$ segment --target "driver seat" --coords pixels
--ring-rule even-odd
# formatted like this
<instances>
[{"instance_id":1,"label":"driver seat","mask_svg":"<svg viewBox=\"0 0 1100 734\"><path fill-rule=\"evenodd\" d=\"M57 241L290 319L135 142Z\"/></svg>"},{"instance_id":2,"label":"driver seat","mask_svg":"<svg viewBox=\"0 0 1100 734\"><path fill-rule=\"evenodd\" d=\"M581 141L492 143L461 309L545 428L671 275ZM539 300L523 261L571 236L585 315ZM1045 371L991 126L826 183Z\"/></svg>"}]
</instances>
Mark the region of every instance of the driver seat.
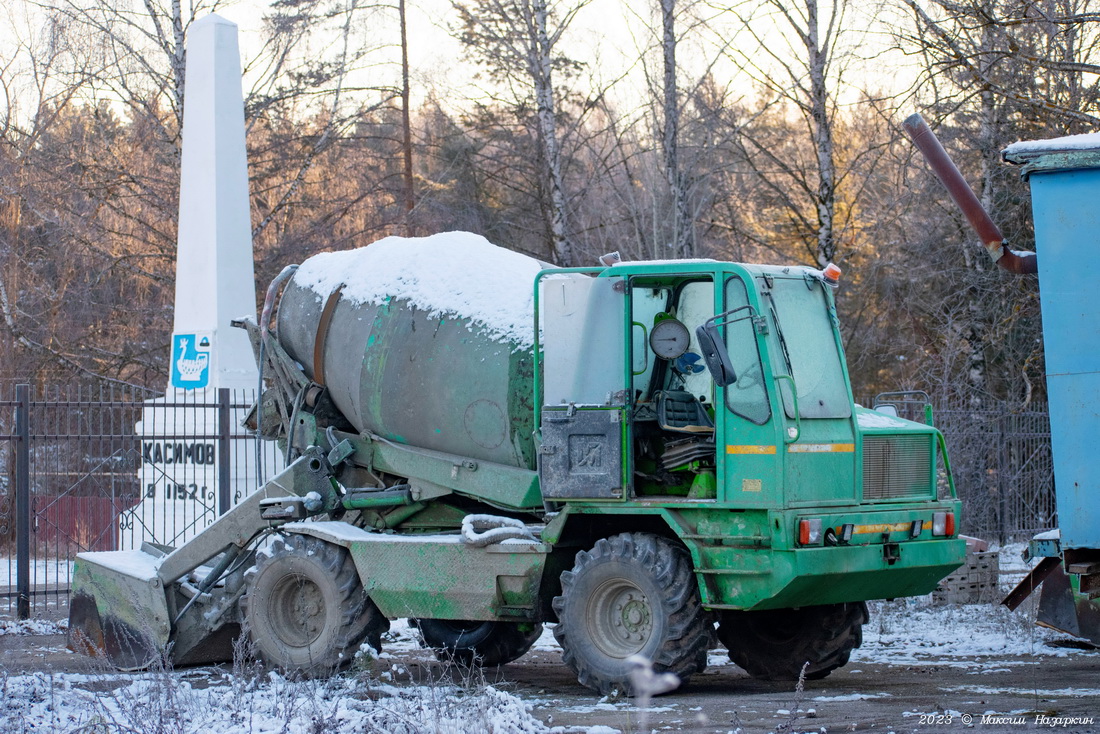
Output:
<instances>
[{"instance_id":1,"label":"driver seat","mask_svg":"<svg viewBox=\"0 0 1100 734\"><path fill-rule=\"evenodd\" d=\"M656 392L657 420L660 427L665 430L693 434L713 434L715 429L714 424L702 403L693 395L686 391L669 390Z\"/></svg>"}]
</instances>

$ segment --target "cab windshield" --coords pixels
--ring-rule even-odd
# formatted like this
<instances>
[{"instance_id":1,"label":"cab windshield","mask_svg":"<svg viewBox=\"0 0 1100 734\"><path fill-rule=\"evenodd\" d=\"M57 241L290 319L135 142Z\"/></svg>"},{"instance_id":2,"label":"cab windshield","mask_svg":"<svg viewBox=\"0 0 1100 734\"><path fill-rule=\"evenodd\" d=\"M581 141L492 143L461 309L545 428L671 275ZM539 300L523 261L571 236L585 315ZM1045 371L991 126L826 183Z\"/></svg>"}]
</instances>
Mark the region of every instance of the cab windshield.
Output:
<instances>
[{"instance_id":1,"label":"cab windshield","mask_svg":"<svg viewBox=\"0 0 1100 734\"><path fill-rule=\"evenodd\" d=\"M846 418L852 415L844 369L836 340L836 320L824 290L825 286L816 278L794 277L761 278L761 290L772 327L769 338L775 370L792 376L796 385L799 418ZM784 380L779 384L787 417L795 418L795 412L790 383Z\"/></svg>"}]
</instances>

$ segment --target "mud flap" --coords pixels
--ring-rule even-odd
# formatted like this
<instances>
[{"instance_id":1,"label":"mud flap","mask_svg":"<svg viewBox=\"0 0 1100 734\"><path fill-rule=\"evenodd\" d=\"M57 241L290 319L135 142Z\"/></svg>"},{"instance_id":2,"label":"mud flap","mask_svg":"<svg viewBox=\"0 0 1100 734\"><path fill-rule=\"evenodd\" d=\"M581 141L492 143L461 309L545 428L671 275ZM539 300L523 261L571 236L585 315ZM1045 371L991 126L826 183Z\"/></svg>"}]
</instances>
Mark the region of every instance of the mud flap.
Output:
<instances>
[{"instance_id":1,"label":"mud flap","mask_svg":"<svg viewBox=\"0 0 1100 734\"><path fill-rule=\"evenodd\" d=\"M1068 576L1059 564L1043 581L1036 623L1091 641L1093 644L1100 645L1100 601L1075 592Z\"/></svg>"},{"instance_id":2,"label":"mud flap","mask_svg":"<svg viewBox=\"0 0 1100 734\"><path fill-rule=\"evenodd\" d=\"M73 573L68 639L68 645L71 650L97 657L102 656L121 670L137 670L148 667L166 654L171 628L165 592L157 573L158 558L137 550L131 551L91 552L78 554Z\"/></svg>"}]
</instances>

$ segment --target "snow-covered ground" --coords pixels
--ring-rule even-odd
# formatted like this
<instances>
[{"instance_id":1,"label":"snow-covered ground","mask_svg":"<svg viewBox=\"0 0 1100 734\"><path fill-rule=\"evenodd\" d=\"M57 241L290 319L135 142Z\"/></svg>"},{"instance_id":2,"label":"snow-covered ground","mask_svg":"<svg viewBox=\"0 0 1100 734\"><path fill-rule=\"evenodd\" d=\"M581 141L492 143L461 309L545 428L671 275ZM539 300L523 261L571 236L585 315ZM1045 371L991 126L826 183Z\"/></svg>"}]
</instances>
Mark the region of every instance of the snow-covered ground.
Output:
<instances>
[{"instance_id":1,"label":"snow-covered ground","mask_svg":"<svg viewBox=\"0 0 1100 734\"><path fill-rule=\"evenodd\" d=\"M7 733L48 732L157 732L239 734L337 734L366 732L456 734L491 732L498 734L611 734L616 731L607 727L550 727L531 714L532 704L489 684L474 672L456 686L451 675L439 680L416 680L399 658L421 646L407 620L396 620L383 638L384 653L359 660L350 673L328 680L295 679L263 670L259 664L234 666L232 671L204 668L177 671L163 670L127 675L106 669L97 673L42 673L7 676L0 662L0 731ZM66 622L0 620L0 634L59 634L67 630Z\"/></svg>"},{"instance_id":2,"label":"snow-covered ground","mask_svg":"<svg viewBox=\"0 0 1100 734\"><path fill-rule=\"evenodd\" d=\"M32 586L59 584L69 585L71 579L73 563L65 560L47 559L31 559L29 564L30 582ZM17 581L17 560L12 557L0 557L0 587L15 586Z\"/></svg>"},{"instance_id":3,"label":"snow-covered ground","mask_svg":"<svg viewBox=\"0 0 1100 734\"><path fill-rule=\"evenodd\" d=\"M383 637L382 654L358 662L351 672L328 681L296 680L252 666L238 665L232 670L205 668L126 675L114 672L5 675L0 661L0 732L122 731L231 734L345 732L544 734L610 734L616 730L604 725L565 727L551 724L551 713L569 721L569 715L611 715L611 723L623 722L630 730L647 716L688 717L697 709L682 709L687 699L662 698L640 713L631 699L595 699L537 691L520 698L509 685L490 684L479 674L460 676L425 673L431 666L410 670L411 661L424 657L416 631L404 620L397 620ZM887 665L903 669L928 666L958 670L952 689L957 697L981 695L988 689L1005 695L1008 671L1043 670L1043 658L1084 656L1100 660L1100 652L1065 647L1066 636L1035 626L1028 611L1010 612L1001 606L933 606L927 598L870 603L871 621L864 627L863 646L853 653L839 691L808 695L805 702L821 708L872 699L893 701L900 693L884 691L870 680ZM0 621L0 634L38 635L64 633L65 623ZM545 656L561 652L549 625L532 650ZM716 649L708 656L712 671L730 668L735 680L742 679L723 649ZM1048 684L1050 695L1100 698L1100 689L1079 688L1071 690ZM870 688L853 692L852 676L861 681L866 674ZM1027 571L1010 567L1010 575Z\"/></svg>"},{"instance_id":4,"label":"snow-covered ground","mask_svg":"<svg viewBox=\"0 0 1100 734\"><path fill-rule=\"evenodd\" d=\"M348 675L326 681L288 679L276 673L224 673L220 678L163 671L134 676L129 684L107 691L96 690L100 677L83 674L45 674L14 676L0 680L0 730L11 733L36 731L65 732L87 731L156 732L217 732L221 734L257 734L264 732L347 734L363 732L465 734L488 731L498 734L540 734L571 731L562 727L551 729L530 714L529 706L515 696L488 685L456 686L452 684L403 685L385 684L367 675ZM606 727L592 728L587 733L611 732Z\"/></svg>"},{"instance_id":5,"label":"snow-covered ground","mask_svg":"<svg viewBox=\"0 0 1100 734\"><path fill-rule=\"evenodd\" d=\"M986 664L996 665L997 657L1026 656L1051 656L1062 657L1075 651L1047 644L1065 639L1067 635L1034 625L1029 615L1011 612L1001 605L931 606L919 598L869 604L872 619L863 629L863 645L852 654L852 663L921 664L972 666L968 659L981 659Z\"/></svg>"},{"instance_id":6,"label":"snow-covered ground","mask_svg":"<svg viewBox=\"0 0 1100 734\"><path fill-rule=\"evenodd\" d=\"M56 621L36 619L20 620L0 619L0 636L7 635L48 635L65 634L68 628L68 620Z\"/></svg>"}]
</instances>

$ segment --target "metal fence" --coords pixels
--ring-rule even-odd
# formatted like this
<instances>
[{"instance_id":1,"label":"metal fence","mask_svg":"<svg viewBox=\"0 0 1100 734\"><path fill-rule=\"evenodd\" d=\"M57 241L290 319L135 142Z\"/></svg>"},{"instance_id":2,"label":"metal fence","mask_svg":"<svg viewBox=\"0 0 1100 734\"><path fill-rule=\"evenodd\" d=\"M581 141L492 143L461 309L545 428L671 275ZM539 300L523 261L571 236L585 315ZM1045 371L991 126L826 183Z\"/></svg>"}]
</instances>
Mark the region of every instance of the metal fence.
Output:
<instances>
[{"instance_id":1,"label":"metal fence","mask_svg":"<svg viewBox=\"0 0 1100 734\"><path fill-rule=\"evenodd\" d=\"M956 485L963 504L962 532L1002 542L1027 538L1038 532L1057 526L1049 418L1046 404L1032 404L1023 409L996 403L976 408L964 406L943 406L935 411L935 423L945 435Z\"/></svg>"},{"instance_id":2,"label":"metal fence","mask_svg":"<svg viewBox=\"0 0 1100 734\"><path fill-rule=\"evenodd\" d=\"M27 385L0 386L0 522L0 604L23 619L35 608L66 602L76 552L139 548L146 541L176 546L194 535L257 486L266 472L276 471L282 466L276 445L264 441L257 456L255 439L239 425L254 400L254 391L198 391L161 395L139 389L116 386L69 386L36 391Z\"/></svg>"},{"instance_id":3,"label":"metal fence","mask_svg":"<svg viewBox=\"0 0 1100 734\"><path fill-rule=\"evenodd\" d=\"M276 445L264 442L257 462L255 439L238 425L254 400L254 391L162 394L119 386L53 388L36 392L27 385L0 387L0 587L0 609L26 617L33 608L66 602L76 552L138 548L144 540L175 546L187 540L282 466ZM964 505L962 532L1003 541L1022 538L1056 525L1049 424L1045 405L1032 405L1023 410L997 403L979 408L940 405L935 420L946 436L957 486Z\"/></svg>"}]
</instances>

